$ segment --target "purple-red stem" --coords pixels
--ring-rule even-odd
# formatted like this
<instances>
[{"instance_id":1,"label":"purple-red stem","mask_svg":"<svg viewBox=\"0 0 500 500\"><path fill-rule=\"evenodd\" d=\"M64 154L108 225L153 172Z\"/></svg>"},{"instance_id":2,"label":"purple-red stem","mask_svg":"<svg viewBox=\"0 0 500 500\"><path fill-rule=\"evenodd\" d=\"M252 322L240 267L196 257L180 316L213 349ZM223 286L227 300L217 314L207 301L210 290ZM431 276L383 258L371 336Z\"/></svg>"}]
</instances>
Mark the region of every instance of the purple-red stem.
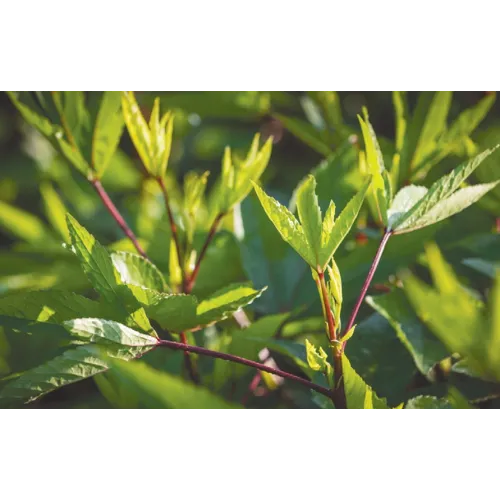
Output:
<instances>
[{"instance_id":1,"label":"purple-red stem","mask_svg":"<svg viewBox=\"0 0 500 500\"><path fill-rule=\"evenodd\" d=\"M209 246L216 234L221 221L225 214L220 212L215 219L210 229L206 239L202 248L199 254L193 271L189 277L186 277L184 288L185 293L191 293L194 286L200 269L201 263L204 257Z\"/></svg>"},{"instance_id":2,"label":"purple-red stem","mask_svg":"<svg viewBox=\"0 0 500 500\"><path fill-rule=\"evenodd\" d=\"M309 388L330 398L332 397L331 391L327 388L321 386L301 377L292 374L272 367L237 356L210 350L196 346L188 345L178 342L166 340L159 340L157 345L161 347L165 347L176 350L180 350L210 357L224 360L244 365L266 372L276 375L285 379L291 380L301 384Z\"/></svg>"},{"instance_id":3,"label":"purple-red stem","mask_svg":"<svg viewBox=\"0 0 500 500\"><path fill-rule=\"evenodd\" d=\"M169 219L171 232L176 249L179 267L181 271L183 292L185 290L186 279L185 274L185 269L182 256L177 226L171 209L168 191L162 176L156 177L156 179L162 191L164 198L166 211ZM193 382L198 383L199 379L195 366L188 352L185 352L185 365L188 373ZM186 336L183 331L180 336L181 341L184 345L188 345Z\"/></svg>"},{"instance_id":4,"label":"purple-red stem","mask_svg":"<svg viewBox=\"0 0 500 500\"><path fill-rule=\"evenodd\" d=\"M171 208L170 203L168 192L166 186L162 177L157 177L157 181L163 193L165 204L166 210L169 220L172 237L175 245L178 259L179 266L181 270L182 276L184 282L184 268L177 227Z\"/></svg>"},{"instance_id":5,"label":"purple-red stem","mask_svg":"<svg viewBox=\"0 0 500 500\"><path fill-rule=\"evenodd\" d=\"M91 179L90 181L106 208L119 226L132 243L140 255L146 259L149 260L148 256L138 241L135 235L126 222L112 201L99 180L97 179Z\"/></svg>"},{"instance_id":6,"label":"purple-red stem","mask_svg":"<svg viewBox=\"0 0 500 500\"><path fill-rule=\"evenodd\" d=\"M353 326L360 308L363 302L369 287L372 281L377 268L379 264L386 245L392 233L391 231L386 231L379 245L378 249L371 266L359 296L354 307L350 317L347 325L344 330L342 337L351 330Z\"/></svg>"}]
</instances>

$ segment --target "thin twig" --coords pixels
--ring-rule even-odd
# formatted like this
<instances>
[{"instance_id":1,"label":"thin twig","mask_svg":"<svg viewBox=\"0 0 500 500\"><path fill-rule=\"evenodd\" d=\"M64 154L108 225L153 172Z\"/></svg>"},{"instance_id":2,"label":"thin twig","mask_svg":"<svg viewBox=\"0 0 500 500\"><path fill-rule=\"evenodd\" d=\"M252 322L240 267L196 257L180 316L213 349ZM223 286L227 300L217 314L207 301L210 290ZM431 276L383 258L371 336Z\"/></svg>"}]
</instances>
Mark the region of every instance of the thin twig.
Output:
<instances>
[{"instance_id":1,"label":"thin twig","mask_svg":"<svg viewBox=\"0 0 500 500\"><path fill-rule=\"evenodd\" d=\"M90 180L90 182L96 191L103 203L105 207L122 230L132 243L140 255L146 259L149 260L148 256L138 241L137 238L124 219L112 201L99 180L95 178Z\"/></svg>"},{"instance_id":2,"label":"thin twig","mask_svg":"<svg viewBox=\"0 0 500 500\"><path fill-rule=\"evenodd\" d=\"M201 263L205 256L207 250L209 246L216 234L219 227L221 221L225 214L223 213L219 213L213 222L203 246L199 254L193 271L190 276L186 278L184 289L185 293L191 293L194 286L200 269Z\"/></svg>"},{"instance_id":3,"label":"thin twig","mask_svg":"<svg viewBox=\"0 0 500 500\"><path fill-rule=\"evenodd\" d=\"M379 245L378 249L371 266L366 279L354 307L348 322L341 337L342 337L351 330L355 322L357 315L362 304L380 261L386 245L392 233L391 231L386 231Z\"/></svg>"},{"instance_id":4,"label":"thin twig","mask_svg":"<svg viewBox=\"0 0 500 500\"><path fill-rule=\"evenodd\" d=\"M185 366L191 379L194 383L199 384L200 382L199 374L198 373L191 357L187 351L184 351ZM183 332L180 333L181 344L188 345L186 334Z\"/></svg>"},{"instance_id":5,"label":"thin twig","mask_svg":"<svg viewBox=\"0 0 500 500\"><path fill-rule=\"evenodd\" d=\"M179 266L181 270L182 276L184 282L184 268L181 251L179 238L177 225L175 221L171 207L167 188L162 177L161 176L156 178L157 181L162 191L164 198L166 210L169 220L172 237L176 248Z\"/></svg>"},{"instance_id":6,"label":"thin twig","mask_svg":"<svg viewBox=\"0 0 500 500\"><path fill-rule=\"evenodd\" d=\"M185 351L232 362L244 365L266 372L273 374L286 379L294 381L330 398L333 396L329 389L314 383L306 379L278 369L276 369L261 363L252 361L242 357L210 350L196 346L188 345L178 342L166 340L160 340L156 346Z\"/></svg>"}]
</instances>

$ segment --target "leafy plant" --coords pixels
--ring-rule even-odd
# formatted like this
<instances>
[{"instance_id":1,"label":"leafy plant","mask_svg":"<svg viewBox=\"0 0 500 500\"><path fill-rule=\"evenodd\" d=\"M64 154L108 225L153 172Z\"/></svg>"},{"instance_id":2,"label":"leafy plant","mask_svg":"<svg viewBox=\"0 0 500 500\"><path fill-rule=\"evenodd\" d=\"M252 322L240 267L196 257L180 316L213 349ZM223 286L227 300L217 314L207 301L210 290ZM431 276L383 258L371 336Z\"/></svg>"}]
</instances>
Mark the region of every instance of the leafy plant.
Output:
<instances>
[{"instance_id":1,"label":"leafy plant","mask_svg":"<svg viewBox=\"0 0 500 500\"><path fill-rule=\"evenodd\" d=\"M337 92L309 92L299 101L309 123L280 109L291 102L284 93L242 93L214 95L231 115L270 114L325 160L298 183L287 207L280 193L267 194L261 181L273 175L273 136L262 142L259 132L244 147L223 148L220 175L189 169L178 184L178 156L188 111L211 117L200 94L187 101L163 94L152 99L129 92L8 92L11 101L25 121L52 147L52 157L43 166L50 175L39 186L45 216L40 217L1 199L0 228L18 240L10 253L0 253L0 341L1 399L3 407L50 400L47 394L88 378L99 405L159 408L239 408L260 405L346 409L433 408L468 408L494 398L500 379L498 355L500 280L494 259L499 235L485 234L471 243L458 234L455 216L494 191L500 181L490 177L484 184L466 185L485 161L492 162L497 155L494 144L480 153L471 135L495 100L491 94L447 124L452 98L451 92L421 93L412 111L405 94L395 91L396 137L394 145L376 135L366 108L358 119L365 149L355 137L359 125L345 119ZM101 207L124 237L105 246L98 241ZM125 203L115 203L105 187L125 177ZM489 282L483 296L471 287L469 274L480 271ZM438 176L437 168L457 155L469 157L457 167ZM385 292L367 297L373 315L360 318L359 314L369 290ZM445 219L452 227L451 235L435 243L446 230ZM462 276L444 258L445 251L451 255ZM384 281L372 287L376 275ZM398 376L384 374L388 368Z\"/></svg>"}]
</instances>

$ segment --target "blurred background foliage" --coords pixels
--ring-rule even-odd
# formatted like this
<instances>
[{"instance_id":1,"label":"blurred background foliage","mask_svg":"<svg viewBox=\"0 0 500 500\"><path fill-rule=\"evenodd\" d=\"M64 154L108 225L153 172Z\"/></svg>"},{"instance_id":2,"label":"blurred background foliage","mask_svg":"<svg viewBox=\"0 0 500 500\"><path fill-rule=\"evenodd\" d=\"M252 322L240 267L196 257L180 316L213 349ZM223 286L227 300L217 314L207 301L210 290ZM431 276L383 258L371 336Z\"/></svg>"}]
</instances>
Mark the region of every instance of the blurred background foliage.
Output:
<instances>
[{"instance_id":1,"label":"blurred background foliage","mask_svg":"<svg viewBox=\"0 0 500 500\"><path fill-rule=\"evenodd\" d=\"M362 307L358 328L346 351L354 367L376 391L394 405L420 395L447 398L445 405L500 407L500 388L496 376L485 376L461 360L461 347L447 341L449 333L423 315L417 287L432 284L432 276L441 273L452 285L454 302L463 287L467 296L493 310L492 291L500 263L500 186L475 205L452 219L412 234L392 238L377 273L369 302ZM146 115L159 95L162 108L175 112L174 140L169 165L168 183L174 206L179 203L183 177L190 171L211 172L208 183L219 175L224 147L229 145L237 155L244 154L257 131L263 139L274 136L272 159L262 179L267 191L283 203L288 203L299 181L311 171L317 176L319 201L324 210L331 198L342 208L361 185L359 155L363 147L357 116L365 105L389 165L400 147L402 122L394 96L389 92L135 92ZM67 209L103 243L119 249L133 250L84 178L56 154L48 142L23 120L6 93L0 93L0 296L23 290L53 288L90 293L87 279L60 243L68 239L63 215ZM270 287L249 309L254 323L243 336L233 332L237 328L230 320L189 340L254 359L267 347L280 367L299 374L304 368L303 339L308 338L318 345L325 341L320 306L307 266L277 235L253 193L243 202L234 219L229 217L208 253L196 285L196 293L202 297L230 283L251 280L255 288ZM401 176L394 181L401 187L410 180L426 186L477 152L500 143L500 107L493 92L409 93L406 99L415 119L407 122L409 129L415 125L426 100L412 159L413 175ZM146 179L128 134L124 133L117 153L101 181L129 223L147 247L151 259L168 276L170 234L158 185ZM316 407L320 404L306 390L288 383L282 386L266 376L259 390L247 393L254 374L251 369L211 360L202 360L209 386L227 398L258 407ZM366 275L380 239L380 231L369 199L356 226L336 256L344 284L344 314L348 314ZM0 378L34 365L29 352L23 349L26 342L34 342L42 349L53 350L42 333L37 339L14 335L5 326L0 332ZM101 407L109 404L92 380L62 389L34 404L43 407ZM169 373L182 373L182 354L156 351L146 357L146 362ZM477 182L489 182L499 178L500 166L494 154L474 173ZM410 271L421 280L414 284L414 297L401 288ZM423 407L432 400L424 397L416 400ZM472 322L470 328L483 328Z\"/></svg>"}]
</instances>

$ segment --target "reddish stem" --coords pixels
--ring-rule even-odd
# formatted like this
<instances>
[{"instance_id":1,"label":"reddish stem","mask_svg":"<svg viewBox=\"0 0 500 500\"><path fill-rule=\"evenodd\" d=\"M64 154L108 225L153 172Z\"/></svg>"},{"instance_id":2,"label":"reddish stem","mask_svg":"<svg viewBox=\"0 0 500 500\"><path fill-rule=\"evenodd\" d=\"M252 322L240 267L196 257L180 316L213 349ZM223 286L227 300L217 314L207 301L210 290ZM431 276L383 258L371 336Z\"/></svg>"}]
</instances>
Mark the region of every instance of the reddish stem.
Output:
<instances>
[{"instance_id":1,"label":"reddish stem","mask_svg":"<svg viewBox=\"0 0 500 500\"><path fill-rule=\"evenodd\" d=\"M191 379L194 383L199 384L199 377L197 371L191 358L188 351L184 351L185 365ZM188 345L186 334L184 332L180 332L180 338L183 345Z\"/></svg>"},{"instance_id":2,"label":"reddish stem","mask_svg":"<svg viewBox=\"0 0 500 500\"><path fill-rule=\"evenodd\" d=\"M354 307L350 317L347 325L342 336L343 337L353 326L360 308L362 304L380 261L386 245L392 233L391 231L386 231L379 245L378 249L371 266L359 296Z\"/></svg>"},{"instance_id":3,"label":"reddish stem","mask_svg":"<svg viewBox=\"0 0 500 500\"><path fill-rule=\"evenodd\" d=\"M210 357L224 360L244 365L279 376L285 379L291 380L301 384L309 388L330 398L333 396L329 389L316 384L306 379L278 369L234 355L210 350L196 346L188 345L178 342L166 340L159 340L157 346L165 347L176 350L180 350Z\"/></svg>"},{"instance_id":4,"label":"reddish stem","mask_svg":"<svg viewBox=\"0 0 500 500\"><path fill-rule=\"evenodd\" d=\"M202 248L199 254L193 271L189 277L186 280L184 288L185 293L191 293L194 286L200 269L201 263L211 242L216 234L221 221L225 214L220 212L215 219L210 229L206 239Z\"/></svg>"},{"instance_id":5,"label":"reddish stem","mask_svg":"<svg viewBox=\"0 0 500 500\"><path fill-rule=\"evenodd\" d=\"M182 257L177 226L171 209L169 197L168 192L166 186L162 177L157 177L156 179L163 193L167 215L168 215L172 236L176 249L178 260L179 266L181 270L182 275L184 276L184 267Z\"/></svg>"},{"instance_id":6,"label":"reddish stem","mask_svg":"<svg viewBox=\"0 0 500 500\"><path fill-rule=\"evenodd\" d=\"M97 179L91 179L90 181L92 185L101 199L104 205L119 226L132 243L140 255L146 259L149 260L149 259L146 253L139 243L135 235L126 222L112 201L99 180Z\"/></svg>"},{"instance_id":7,"label":"reddish stem","mask_svg":"<svg viewBox=\"0 0 500 500\"><path fill-rule=\"evenodd\" d=\"M342 350L335 345L337 340L335 320L330 306L330 302L324 274L323 272L318 272L319 281L322 295L322 301L324 305L324 309L328 327L328 333L329 339L332 345L334 376L334 381L335 385L332 396L332 401L337 409L346 409L347 407L343 377Z\"/></svg>"}]
</instances>

